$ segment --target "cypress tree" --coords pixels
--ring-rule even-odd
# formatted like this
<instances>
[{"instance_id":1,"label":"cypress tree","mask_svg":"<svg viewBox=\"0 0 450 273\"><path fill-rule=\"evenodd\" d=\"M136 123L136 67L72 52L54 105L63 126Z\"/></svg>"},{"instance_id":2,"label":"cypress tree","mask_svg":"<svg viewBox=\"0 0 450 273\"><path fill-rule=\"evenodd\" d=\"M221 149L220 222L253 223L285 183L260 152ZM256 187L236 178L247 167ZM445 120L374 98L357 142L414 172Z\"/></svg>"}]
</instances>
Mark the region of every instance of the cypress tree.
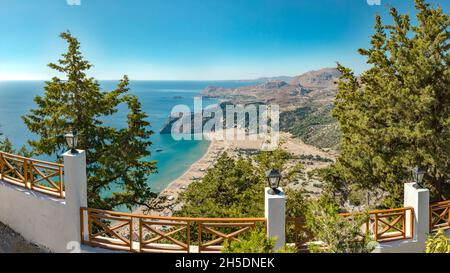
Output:
<instances>
[{"instance_id":1,"label":"cypress tree","mask_svg":"<svg viewBox=\"0 0 450 273\"><path fill-rule=\"evenodd\" d=\"M377 188L389 193L384 205L389 206L397 206L401 204L403 183L410 178L410 171L413 166L420 165L426 167L428 171L423 184L430 189L435 199L445 199L450 197L450 79L449 34L450 16L439 7L434 7L421 0L415 0L417 25L412 25L411 18L405 14L401 14L394 8L390 8L393 24L384 24L380 16L376 17L375 29L369 49L360 49L359 53L367 58L367 63L372 66L358 78L350 69L338 63L338 68L342 75L339 85L333 115L339 122L342 131L341 152L335 164L326 171L325 177L341 190L349 189L351 185L358 185L363 188L373 189Z\"/></svg>"},{"instance_id":2,"label":"cypress tree","mask_svg":"<svg viewBox=\"0 0 450 273\"><path fill-rule=\"evenodd\" d=\"M49 67L64 75L64 79L55 77L46 83L44 95L34 97L38 107L22 118L29 130L39 136L39 140L30 140L29 143L35 154L42 154L53 155L68 150L63 135L74 130L79 134L78 148L86 151L88 183L88 206L103 209L112 209L120 205L130 208L136 205L146 205L155 195L147 185L147 177L156 171L155 162L147 160L150 156L149 148L152 143L148 138L154 133L149 129L150 123L146 121L147 115L142 111L141 106L137 98L129 93L129 81L127 76L123 77L118 84L116 89L111 91L101 91L99 82L85 74L93 66L84 59L80 51L80 42L69 32L65 32L60 35L68 44L68 50L57 63L50 63ZM105 119L117 113L120 103L128 106L127 125L119 129L105 125ZM113 191L112 195L105 195L105 191Z\"/></svg>"}]
</instances>

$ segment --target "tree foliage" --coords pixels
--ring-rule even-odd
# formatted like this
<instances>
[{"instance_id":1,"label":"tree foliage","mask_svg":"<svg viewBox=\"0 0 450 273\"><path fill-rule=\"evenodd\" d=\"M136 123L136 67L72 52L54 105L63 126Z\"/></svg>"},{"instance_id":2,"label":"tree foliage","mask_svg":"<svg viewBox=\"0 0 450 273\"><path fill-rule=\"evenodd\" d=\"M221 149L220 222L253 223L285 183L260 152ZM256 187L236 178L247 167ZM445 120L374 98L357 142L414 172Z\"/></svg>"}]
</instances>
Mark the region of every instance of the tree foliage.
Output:
<instances>
[{"instance_id":1,"label":"tree foliage","mask_svg":"<svg viewBox=\"0 0 450 273\"><path fill-rule=\"evenodd\" d=\"M14 152L13 147L13 145L11 141L7 137L3 137L3 133L0 132L0 151L2 151L8 153L12 153Z\"/></svg>"},{"instance_id":2,"label":"tree foliage","mask_svg":"<svg viewBox=\"0 0 450 273\"><path fill-rule=\"evenodd\" d=\"M179 215L197 217L244 217L248 216L255 217L260 217L264 215L264 199L263 190L265 185L263 176L252 164L252 160L241 158L234 159L226 153L222 153L213 168L209 169L202 181L192 183L182 197L184 204L183 209L175 214Z\"/></svg>"},{"instance_id":3,"label":"tree foliage","mask_svg":"<svg viewBox=\"0 0 450 273\"><path fill-rule=\"evenodd\" d=\"M150 124L146 121L147 115L142 111L140 103L137 98L129 93L129 81L127 76L123 77L114 91L101 91L99 82L85 74L93 66L84 59L80 51L80 42L68 32L60 34L68 44L68 50L57 63L50 63L49 67L64 75L65 79L55 77L46 83L44 97L36 96L35 101L38 107L22 118L30 131L40 136L38 140L29 140L34 153L52 155L60 153L66 149L63 135L73 130L77 131L79 136L78 148L86 151L88 183L88 202L90 207L105 209L111 209L120 205L124 205L130 208L135 205L145 205L149 198L155 197L147 185L147 176L155 172L155 162L146 160L150 157L149 147L152 143L149 139L153 132L149 128ZM118 129L105 125L105 120L117 112L120 104L125 104L129 111L124 128ZM104 196L104 192L110 190L114 193L110 196Z\"/></svg>"},{"instance_id":4,"label":"tree foliage","mask_svg":"<svg viewBox=\"0 0 450 273\"><path fill-rule=\"evenodd\" d=\"M339 206L331 199L323 195L320 199L310 202L306 217L306 226L312 233L315 242L321 242L321 244L313 243L309 245L309 250L312 252L339 253L368 253L372 251L374 246L372 240L366 236L361 236L361 227L367 220L367 215L363 214L350 217L344 217L339 214Z\"/></svg>"},{"instance_id":5,"label":"tree foliage","mask_svg":"<svg viewBox=\"0 0 450 273\"><path fill-rule=\"evenodd\" d=\"M298 164L287 164L291 156L280 148L273 151L264 151L250 157L235 157L225 153L221 154L212 168L207 173L202 181L193 182L181 197L182 209L174 213L175 216L236 218L255 217L264 217L264 189L267 185L265 173L269 169L276 168L284 171L284 180L288 181L294 179L295 174L302 166ZM241 238L242 244L233 243L225 247L227 252L268 252L269 246L264 233L262 237L264 241L257 240L261 235L254 234L249 237L245 236ZM298 217L304 216L304 211L307 207L303 191L286 189L286 208L287 216ZM197 237L197 230L194 226L191 230L191 237ZM287 249L281 251L291 251ZM231 232L236 230L228 230Z\"/></svg>"},{"instance_id":6,"label":"tree foliage","mask_svg":"<svg viewBox=\"0 0 450 273\"><path fill-rule=\"evenodd\" d=\"M450 238L448 238L443 230L439 230L436 234L431 236L427 239L425 252L428 253L450 253Z\"/></svg>"},{"instance_id":7,"label":"tree foliage","mask_svg":"<svg viewBox=\"0 0 450 273\"><path fill-rule=\"evenodd\" d=\"M296 173L302 168L302 164L295 164L291 166L287 163L291 156L285 151L280 148L273 151L263 151L252 157L233 157L226 153L221 154L218 158L213 168L209 169L202 181L193 182L182 196L183 208L174 214L181 216L202 217L264 217L264 189L267 185L265 173L272 168L283 170L283 185L285 185L294 178ZM300 213L303 205L302 192L297 192L293 190L286 191L287 197L287 206L289 214Z\"/></svg>"},{"instance_id":8,"label":"tree foliage","mask_svg":"<svg viewBox=\"0 0 450 273\"><path fill-rule=\"evenodd\" d=\"M417 25L412 25L410 15L401 14L394 8L390 8L393 24L383 24L381 16L376 17L375 32L372 37L370 49L360 49L359 53L366 58L371 67L358 78L351 70L339 64L338 68L342 75L339 84L333 114L340 124L342 135L340 147L341 152L336 163L323 175L338 189L344 190L349 185L357 183L366 188L380 188L390 193L384 205L393 206L401 205L401 196L404 181L409 178L410 169L417 165L428 166L428 174L425 178L424 184L431 189L436 199L448 198L450 191L449 177L450 159L450 75L449 36L450 16L440 8L435 8L421 0L415 0Z\"/></svg>"},{"instance_id":9,"label":"tree foliage","mask_svg":"<svg viewBox=\"0 0 450 273\"><path fill-rule=\"evenodd\" d=\"M295 248L291 247L285 247L279 250L274 250L276 238L268 238L265 231L262 229L255 229L246 236L238 241L225 241L223 247L222 252L225 253L280 253L294 253L296 252Z\"/></svg>"},{"instance_id":10,"label":"tree foliage","mask_svg":"<svg viewBox=\"0 0 450 273\"><path fill-rule=\"evenodd\" d=\"M15 154L20 155L25 157L29 157L31 156L31 152L27 150L25 146L23 146L19 149L18 150L14 148L14 146L10 139L8 137L4 137L2 132L0 132L0 151L7 153Z\"/></svg>"}]
</instances>

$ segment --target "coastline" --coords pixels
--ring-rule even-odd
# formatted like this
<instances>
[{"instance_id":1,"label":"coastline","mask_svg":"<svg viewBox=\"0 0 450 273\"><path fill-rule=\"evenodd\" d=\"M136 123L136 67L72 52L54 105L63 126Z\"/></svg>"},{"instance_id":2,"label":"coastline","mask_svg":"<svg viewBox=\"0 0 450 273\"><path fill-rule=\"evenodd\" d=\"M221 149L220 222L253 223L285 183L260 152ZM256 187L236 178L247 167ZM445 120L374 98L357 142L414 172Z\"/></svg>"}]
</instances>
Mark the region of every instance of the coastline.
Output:
<instances>
[{"instance_id":1,"label":"coastline","mask_svg":"<svg viewBox=\"0 0 450 273\"><path fill-rule=\"evenodd\" d=\"M134 210L133 213L138 213L148 215L167 216L171 216L175 206L178 202L178 199L181 193L185 191L189 185L195 181L201 180L206 174L207 170L214 165L216 159L219 154L227 149L227 145L225 141L219 141L211 138L207 151L200 159L195 162L181 175L167 185L164 190L161 191L155 201L151 203L156 207L152 211L144 207L139 207Z\"/></svg>"},{"instance_id":2,"label":"coastline","mask_svg":"<svg viewBox=\"0 0 450 273\"><path fill-rule=\"evenodd\" d=\"M200 181L206 174L208 169L214 165L217 158L220 154L226 151L230 152L238 148L260 150L264 142L262 139L254 140L226 140L225 137L227 130L223 130L219 132L204 133L204 138L211 143L202 158L193 163L183 174L168 184L159 194L150 204L154 209L150 209L142 206L135 209L133 213L158 216L172 216L173 212L181 208L183 204L179 200L180 194L187 190L188 186L195 181Z\"/></svg>"},{"instance_id":3,"label":"coastline","mask_svg":"<svg viewBox=\"0 0 450 273\"><path fill-rule=\"evenodd\" d=\"M200 159L195 162L180 176L168 184L159 194L150 204L154 209L149 210L147 207L139 207L134 210L133 213L158 216L172 216L173 212L180 209L183 205L179 200L180 194L186 191L189 185L195 181L200 181L206 174L208 169L214 165L217 158L221 153L226 151L231 153L236 150L241 149L249 149L260 150L264 144L264 140L218 140L216 133L205 134L205 138L210 142L209 146L206 152ZM281 132L280 134L281 146L286 150L295 155L300 155L304 154L321 156L330 159L334 159L336 155L336 151L324 151L316 147L306 144L302 141L294 137L289 133ZM317 167L323 167L327 165L326 163L318 163L320 164L304 166L307 171Z\"/></svg>"}]
</instances>

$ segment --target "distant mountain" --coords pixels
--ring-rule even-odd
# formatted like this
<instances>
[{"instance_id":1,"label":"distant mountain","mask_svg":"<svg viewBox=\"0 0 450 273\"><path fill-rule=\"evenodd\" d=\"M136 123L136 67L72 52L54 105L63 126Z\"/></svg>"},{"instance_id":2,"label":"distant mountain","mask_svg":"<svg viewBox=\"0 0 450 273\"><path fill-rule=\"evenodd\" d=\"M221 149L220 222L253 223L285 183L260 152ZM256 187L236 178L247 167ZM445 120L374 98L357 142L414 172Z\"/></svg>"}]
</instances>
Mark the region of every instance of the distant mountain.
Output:
<instances>
[{"instance_id":1,"label":"distant mountain","mask_svg":"<svg viewBox=\"0 0 450 273\"><path fill-rule=\"evenodd\" d=\"M337 87L336 83L339 78L340 74L335 68L325 68L317 71L311 71L292 78L288 81L277 79L273 79L250 86L245 86L231 89L215 86L210 86L202 91L202 96L211 97L224 98L236 102L246 102L256 101L276 103L285 109L291 108L310 100L322 100L324 103L333 101L336 93Z\"/></svg>"},{"instance_id":2,"label":"distant mountain","mask_svg":"<svg viewBox=\"0 0 450 273\"><path fill-rule=\"evenodd\" d=\"M275 81L279 81L290 82L295 77L285 76L279 76L275 77L262 77L255 80L257 82L262 82L262 83L266 82Z\"/></svg>"},{"instance_id":3,"label":"distant mountain","mask_svg":"<svg viewBox=\"0 0 450 273\"><path fill-rule=\"evenodd\" d=\"M333 104L337 91L337 83L341 74L336 68L325 68L315 71L311 71L295 77L286 77L264 78L260 83L250 86L246 86L230 89L217 86L212 86L208 87L202 91L202 96L220 98L235 104L265 103L278 104L281 110L280 119L280 123L282 131L288 131L302 139L305 143L325 148L335 148L339 142L339 137L340 133L336 122L331 115Z\"/></svg>"},{"instance_id":4,"label":"distant mountain","mask_svg":"<svg viewBox=\"0 0 450 273\"><path fill-rule=\"evenodd\" d=\"M337 69L333 68L325 68L320 70L307 72L299 76L293 78L290 82L291 85L299 85L303 86L307 88L335 88L335 83L339 78L341 74Z\"/></svg>"}]
</instances>

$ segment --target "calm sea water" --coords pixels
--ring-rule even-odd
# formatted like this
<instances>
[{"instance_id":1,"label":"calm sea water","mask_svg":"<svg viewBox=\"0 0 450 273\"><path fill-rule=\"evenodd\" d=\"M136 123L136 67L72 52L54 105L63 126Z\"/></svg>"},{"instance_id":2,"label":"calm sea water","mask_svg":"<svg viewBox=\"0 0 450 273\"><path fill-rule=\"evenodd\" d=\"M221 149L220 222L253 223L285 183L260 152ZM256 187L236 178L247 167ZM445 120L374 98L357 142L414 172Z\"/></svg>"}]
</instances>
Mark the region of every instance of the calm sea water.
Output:
<instances>
[{"instance_id":1,"label":"calm sea water","mask_svg":"<svg viewBox=\"0 0 450 273\"><path fill-rule=\"evenodd\" d=\"M202 157L208 149L209 141L174 141L170 135L161 135L158 131L166 120L173 106L180 104L189 105L193 110L193 97L199 95L200 91L210 85L232 87L254 84L254 82L226 81L149 81L135 81L130 83L131 93L139 97L144 111L148 114L152 130L156 133L150 138L153 143L151 159L157 161L158 173L150 176L148 183L154 191L158 192L165 188L168 184L186 171L190 165ZM28 114L30 109L35 109L36 105L32 99L37 95L42 95L44 82L30 81L0 81L0 131L10 138L15 146L19 147L27 143L27 140L37 137L30 133L21 120L21 116ZM106 124L119 128L126 125L126 106L120 108L118 113L106 120ZM113 90L117 82L111 81L101 82L103 90ZM204 106L215 103L215 100L203 99ZM42 157L42 159L55 161L55 158ZM156 152L155 149L162 149L162 152Z\"/></svg>"}]
</instances>

